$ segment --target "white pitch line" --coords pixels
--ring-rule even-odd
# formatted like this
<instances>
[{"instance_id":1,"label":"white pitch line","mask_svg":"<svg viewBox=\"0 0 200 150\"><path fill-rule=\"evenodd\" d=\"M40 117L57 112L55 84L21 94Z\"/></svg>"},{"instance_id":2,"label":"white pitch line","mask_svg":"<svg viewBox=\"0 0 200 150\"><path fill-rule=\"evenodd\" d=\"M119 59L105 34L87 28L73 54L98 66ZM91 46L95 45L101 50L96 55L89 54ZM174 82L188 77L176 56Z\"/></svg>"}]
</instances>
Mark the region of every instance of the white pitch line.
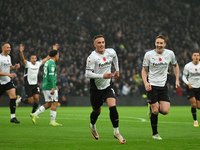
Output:
<instances>
[{"instance_id":1,"label":"white pitch line","mask_svg":"<svg viewBox=\"0 0 200 150\"><path fill-rule=\"evenodd\" d=\"M122 121L129 122L150 122L143 118L135 117L121 116L120 118L120 122L124 122ZM89 120L89 118L85 119L87 118L83 118L84 117L88 117L88 114L87 116L85 115L80 115L68 114L65 116L69 115L71 116L73 115L74 117L56 117L56 119L71 120L77 120L77 119L77 118L73 118L76 116L80 116L81 118L78 119L79 120ZM194 123L192 122L174 122L160 121L157 123L162 123L167 124L165 123L172 124L190 124L190 125ZM109 118L105 119L101 118L104 117L106 118L106 116L100 116L102 117L97 120L106 121L110 121ZM38 119L50 119L50 115L49 117L41 117ZM7 118L10 116L0 116L0 118ZM30 117L19 117L19 116L16 118L29 118L30 120ZM123 119L123 118L127 118L128 119Z\"/></svg>"},{"instance_id":2,"label":"white pitch line","mask_svg":"<svg viewBox=\"0 0 200 150\"><path fill-rule=\"evenodd\" d=\"M128 117L124 116L119 117L122 118L126 118L139 120L142 122L147 122L147 120L143 118L135 117L130 117L126 116Z\"/></svg>"}]
</instances>

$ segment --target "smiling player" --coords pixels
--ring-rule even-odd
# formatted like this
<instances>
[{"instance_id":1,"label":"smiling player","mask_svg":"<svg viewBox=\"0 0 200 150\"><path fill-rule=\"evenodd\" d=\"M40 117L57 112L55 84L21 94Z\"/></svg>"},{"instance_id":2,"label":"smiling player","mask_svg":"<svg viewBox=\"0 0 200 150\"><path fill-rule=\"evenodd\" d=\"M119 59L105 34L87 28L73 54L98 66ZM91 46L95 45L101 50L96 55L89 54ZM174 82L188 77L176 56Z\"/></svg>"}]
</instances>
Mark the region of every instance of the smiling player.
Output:
<instances>
[{"instance_id":1,"label":"smiling player","mask_svg":"<svg viewBox=\"0 0 200 150\"><path fill-rule=\"evenodd\" d=\"M157 130L158 114L160 113L164 115L168 114L169 112L170 106L170 102L168 94L167 81L167 77L169 64L173 65L176 78L176 88L180 87L179 86L179 67L177 62L173 51L166 49L165 50L166 42L165 38L161 35L160 35L156 37L155 42L156 49L146 52L145 56L144 56L142 72L142 76L146 91L147 91L147 97L149 101L150 105L149 112L149 117L151 120L151 126L153 131L153 135L152 138L155 139L161 140L162 139L159 135ZM148 75L148 80L147 77L147 73Z\"/></svg>"},{"instance_id":2,"label":"smiling player","mask_svg":"<svg viewBox=\"0 0 200 150\"><path fill-rule=\"evenodd\" d=\"M11 59L10 55L11 47L9 43L2 43L1 47L2 49L2 53L0 55L0 100L5 91L8 95L10 99L10 106L11 118L10 122L13 123L21 123L16 119L15 115L16 105L16 90L12 81L12 80L15 76L15 74L14 73L10 73L10 71L15 69L20 68L20 64L16 64L13 66L12 67Z\"/></svg>"},{"instance_id":3,"label":"smiling player","mask_svg":"<svg viewBox=\"0 0 200 150\"><path fill-rule=\"evenodd\" d=\"M37 60L37 56L35 55L31 55L30 57L30 61L26 60L23 53L24 51L24 47L21 43L20 46L20 54L21 60L25 67L24 76L24 84L26 95L27 98L25 98L20 101L17 101L17 107L22 100L23 103L28 104L33 104L32 113L34 113L38 107L39 103L39 97L40 89L38 85L38 75L40 67L49 59L49 56L48 56L42 60L38 61Z\"/></svg>"},{"instance_id":4,"label":"smiling player","mask_svg":"<svg viewBox=\"0 0 200 150\"><path fill-rule=\"evenodd\" d=\"M187 86L186 90L187 92L187 98L190 100L191 104L191 112L193 117L194 123L194 127L199 127L199 125L197 119L196 112L196 108L200 109L200 66L199 61L200 55L199 57L199 52L194 52L192 56L192 59L193 61L186 64L184 68L183 73L182 79Z\"/></svg>"},{"instance_id":5,"label":"smiling player","mask_svg":"<svg viewBox=\"0 0 200 150\"><path fill-rule=\"evenodd\" d=\"M97 48L88 56L86 64L86 72L85 74L87 78L90 78L90 99L93 110L90 116L90 125L91 133L94 139L98 140L99 136L96 129L96 125L95 124L101 112L101 107L105 101L107 103L110 111L110 119L112 123L114 130L114 137L118 139L120 143L125 143L126 141L121 135L119 132L118 126L119 122L119 118L118 113L116 107L116 102L115 93L112 87L111 83L111 79L112 77L116 80L118 79L119 75L118 57L114 49L109 48L105 49L105 40L103 35L98 35L93 38L94 43L94 47ZM115 74L111 73L111 68L113 62L116 70Z\"/></svg>"}]
</instances>

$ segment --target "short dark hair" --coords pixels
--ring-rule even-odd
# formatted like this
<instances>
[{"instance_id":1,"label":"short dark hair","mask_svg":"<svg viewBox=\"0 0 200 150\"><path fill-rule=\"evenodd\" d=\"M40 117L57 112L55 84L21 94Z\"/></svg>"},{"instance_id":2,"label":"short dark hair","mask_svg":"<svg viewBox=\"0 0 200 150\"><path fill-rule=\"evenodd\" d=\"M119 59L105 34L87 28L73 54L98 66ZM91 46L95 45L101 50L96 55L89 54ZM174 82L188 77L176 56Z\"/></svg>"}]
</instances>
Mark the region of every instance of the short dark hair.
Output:
<instances>
[{"instance_id":1,"label":"short dark hair","mask_svg":"<svg viewBox=\"0 0 200 150\"><path fill-rule=\"evenodd\" d=\"M51 57L55 57L53 56L57 55L58 51L56 50L51 50L49 53L50 58Z\"/></svg>"},{"instance_id":2,"label":"short dark hair","mask_svg":"<svg viewBox=\"0 0 200 150\"><path fill-rule=\"evenodd\" d=\"M155 40L159 38L163 39L166 44L166 38L162 35L158 35L155 39Z\"/></svg>"},{"instance_id":3,"label":"short dark hair","mask_svg":"<svg viewBox=\"0 0 200 150\"><path fill-rule=\"evenodd\" d=\"M1 44L1 48L6 44L10 44L7 42L2 42Z\"/></svg>"},{"instance_id":4,"label":"short dark hair","mask_svg":"<svg viewBox=\"0 0 200 150\"><path fill-rule=\"evenodd\" d=\"M196 50L193 50L192 52L192 56L194 53L199 53L200 55L200 52Z\"/></svg>"},{"instance_id":5,"label":"short dark hair","mask_svg":"<svg viewBox=\"0 0 200 150\"><path fill-rule=\"evenodd\" d=\"M95 35L93 39L93 43L97 38L103 37L103 38L105 37L101 34L97 35Z\"/></svg>"},{"instance_id":6,"label":"short dark hair","mask_svg":"<svg viewBox=\"0 0 200 150\"><path fill-rule=\"evenodd\" d=\"M31 56L36 56L37 57L35 54L31 54L29 58L33 57Z\"/></svg>"}]
</instances>

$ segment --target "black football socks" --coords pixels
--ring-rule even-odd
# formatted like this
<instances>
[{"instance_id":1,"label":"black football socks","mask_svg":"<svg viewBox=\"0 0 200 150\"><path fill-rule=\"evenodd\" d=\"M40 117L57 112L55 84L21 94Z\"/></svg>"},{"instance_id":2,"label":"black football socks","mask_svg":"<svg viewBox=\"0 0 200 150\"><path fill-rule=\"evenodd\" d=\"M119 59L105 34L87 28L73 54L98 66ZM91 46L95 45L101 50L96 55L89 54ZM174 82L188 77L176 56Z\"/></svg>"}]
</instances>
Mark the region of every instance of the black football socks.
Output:
<instances>
[{"instance_id":1,"label":"black football socks","mask_svg":"<svg viewBox=\"0 0 200 150\"><path fill-rule=\"evenodd\" d=\"M196 120L196 108L191 107L191 112L194 120Z\"/></svg>"},{"instance_id":2,"label":"black football socks","mask_svg":"<svg viewBox=\"0 0 200 150\"><path fill-rule=\"evenodd\" d=\"M93 111L90 116L90 120L91 124L95 125L93 124L95 124L97 120L99 115L101 114L99 113L97 113Z\"/></svg>"},{"instance_id":3,"label":"black football socks","mask_svg":"<svg viewBox=\"0 0 200 150\"><path fill-rule=\"evenodd\" d=\"M10 99L10 110L11 114L15 114L16 106L16 99Z\"/></svg>"},{"instance_id":4,"label":"black football socks","mask_svg":"<svg viewBox=\"0 0 200 150\"><path fill-rule=\"evenodd\" d=\"M110 112L110 119L114 128L117 128L119 124L119 118L118 113L116 107L117 106L114 106L109 108Z\"/></svg>"},{"instance_id":5,"label":"black football socks","mask_svg":"<svg viewBox=\"0 0 200 150\"><path fill-rule=\"evenodd\" d=\"M32 113L36 113L35 112L37 109L39 104L34 102L33 105Z\"/></svg>"},{"instance_id":6,"label":"black football socks","mask_svg":"<svg viewBox=\"0 0 200 150\"><path fill-rule=\"evenodd\" d=\"M151 125L153 133L153 135L157 134L157 132L158 134L157 129L158 115L152 113L151 118Z\"/></svg>"}]
</instances>

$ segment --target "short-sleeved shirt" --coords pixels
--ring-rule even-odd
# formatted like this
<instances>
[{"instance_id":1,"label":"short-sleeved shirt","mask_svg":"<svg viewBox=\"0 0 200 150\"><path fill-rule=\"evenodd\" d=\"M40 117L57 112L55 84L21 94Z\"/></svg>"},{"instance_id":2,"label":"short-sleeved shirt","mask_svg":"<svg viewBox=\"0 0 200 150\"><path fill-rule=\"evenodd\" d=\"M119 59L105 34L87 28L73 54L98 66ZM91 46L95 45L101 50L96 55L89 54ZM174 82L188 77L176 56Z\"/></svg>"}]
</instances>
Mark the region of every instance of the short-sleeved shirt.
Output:
<instances>
[{"instance_id":1,"label":"short-sleeved shirt","mask_svg":"<svg viewBox=\"0 0 200 150\"><path fill-rule=\"evenodd\" d=\"M10 74L10 68L12 65L11 61L11 57L9 55L5 56L1 54L0 55L0 72ZM2 85L6 84L11 81L11 78L8 76L0 76L0 84Z\"/></svg>"},{"instance_id":2,"label":"short-sleeved shirt","mask_svg":"<svg viewBox=\"0 0 200 150\"><path fill-rule=\"evenodd\" d=\"M166 85L167 79L168 70L169 64L174 65L178 64L173 51L166 49L165 48L162 54L158 54L155 49L150 51L149 51L145 54L143 62L143 67L148 68L149 68L148 77L148 81L151 85L160 87L164 87Z\"/></svg>"},{"instance_id":3,"label":"short-sleeved shirt","mask_svg":"<svg viewBox=\"0 0 200 150\"><path fill-rule=\"evenodd\" d=\"M33 64L29 61L28 60L25 66L24 77L25 84L26 83L28 83L30 85L36 85L38 81L38 77L39 69L42 64L42 61L36 61L35 65Z\"/></svg>"},{"instance_id":4,"label":"short-sleeved shirt","mask_svg":"<svg viewBox=\"0 0 200 150\"><path fill-rule=\"evenodd\" d=\"M55 62L51 59L49 60L44 64L43 79L42 89L45 90L51 90L52 88L56 89L57 75L57 68Z\"/></svg>"},{"instance_id":5,"label":"short-sleeved shirt","mask_svg":"<svg viewBox=\"0 0 200 150\"><path fill-rule=\"evenodd\" d=\"M200 88L200 63L196 65L193 64L193 62L190 62L186 64L183 71L183 75L187 78L188 82L191 83L193 88Z\"/></svg>"},{"instance_id":6,"label":"short-sleeved shirt","mask_svg":"<svg viewBox=\"0 0 200 150\"><path fill-rule=\"evenodd\" d=\"M106 48L108 49L105 49L105 53L104 54L100 54L95 51L95 50L88 56L86 64L86 70L90 70L97 74L100 74L111 73L111 68L113 60L113 58L117 56L117 55L114 49L110 48ZM105 89L110 86L111 79L97 78L93 79L91 79L90 85L92 89L97 89L101 90Z\"/></svg>"}]
</instances>

